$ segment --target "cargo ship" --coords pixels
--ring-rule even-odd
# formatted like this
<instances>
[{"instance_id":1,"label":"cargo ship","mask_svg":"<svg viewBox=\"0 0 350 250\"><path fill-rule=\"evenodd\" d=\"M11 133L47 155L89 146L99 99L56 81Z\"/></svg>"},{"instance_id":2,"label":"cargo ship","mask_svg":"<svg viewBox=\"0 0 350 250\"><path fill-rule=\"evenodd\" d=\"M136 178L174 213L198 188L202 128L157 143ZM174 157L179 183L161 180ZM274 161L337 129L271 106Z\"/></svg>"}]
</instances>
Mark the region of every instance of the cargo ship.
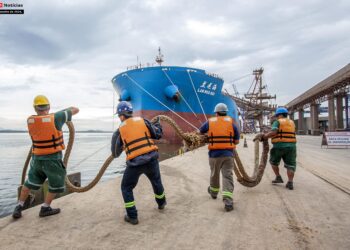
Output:
<instances>
[{"instance_id":1,"label":"cargo ship","mask_svg":"<svg viewBox=\"0 0 350 250\"><path fill-rule=\"evenodd\" d=\"M138 65L130 68L126 71L119 74L113 77L112 82L114 88L119 96L119 101L128 101L133 105L134 111L134 115L143 117L147 119L151 119L155 116L160 114L169 116L186 132L194 131L200 127L209 117L214 116L214 108L217 103L225 103L229 110L228 114L238 122L238 113L236 104L230 97L223 94L222 92L224 81L217 75L208 73L204 70L190 67L170 66L162 66L163 58L159 49L159 54L156 58L157 66L151 65ZM170 126L164 124L163 129L163 142L168 143L178 143L181 141Z\"/></svg>"}]
</instances>

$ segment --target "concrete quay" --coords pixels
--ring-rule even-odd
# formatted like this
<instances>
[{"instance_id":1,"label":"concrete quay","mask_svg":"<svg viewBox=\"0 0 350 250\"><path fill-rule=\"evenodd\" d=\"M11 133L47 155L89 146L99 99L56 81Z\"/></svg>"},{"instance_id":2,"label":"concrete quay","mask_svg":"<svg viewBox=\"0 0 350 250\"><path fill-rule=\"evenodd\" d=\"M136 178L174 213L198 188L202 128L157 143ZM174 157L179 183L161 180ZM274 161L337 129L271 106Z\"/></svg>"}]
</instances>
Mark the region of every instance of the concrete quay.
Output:
<instances>
[{"instance_id":1,"label":"concrete quay","mask_svg":"<svg viewBox=\"0 0 350 250\"><path fill-rule=\"evenodd\" d=\"M38 218L39 206L23 212L23 218L14 222L10 216L0 220L0 249L156 249L350 249L350 196L346 190L350 190L349 149L320 149L321 137L298 136L298 165L295 180L295 191L287 190L284 185L272 186L271 181L274 177L268 164L261 183L255 188L242 187L236 180L234 195L235 209L231 212L225 212L220 198L216 200L211 199L207 193L207 188L209 181L209 169L207 151L205 147L161 162L161 171L168 201L168 205L164 211L159 211L154 200L151 186L146 177L142 176L134 192L139 215L140 224L135 226L123 222L124 210L120 187L121 178L99 184L92 190L86 193L69 195L53 201L53 207L59 207L63 210L59 215L45 218ZM251 170L253 166L253 136L247 136L248 148L243 148L243 141L238 149L241 158L246 168ZM286 180L286 171L281 167L282 177Z\"/></svg>"}]
</instances>

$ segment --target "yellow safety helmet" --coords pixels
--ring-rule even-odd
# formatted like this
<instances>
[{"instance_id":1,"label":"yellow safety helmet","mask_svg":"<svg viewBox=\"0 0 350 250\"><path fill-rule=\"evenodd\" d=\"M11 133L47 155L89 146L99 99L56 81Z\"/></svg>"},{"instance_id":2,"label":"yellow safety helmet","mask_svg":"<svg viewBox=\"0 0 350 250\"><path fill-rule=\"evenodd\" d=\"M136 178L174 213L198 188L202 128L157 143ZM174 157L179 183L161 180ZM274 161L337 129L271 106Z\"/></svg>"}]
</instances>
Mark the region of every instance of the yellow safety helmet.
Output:
<instances>
[{"instance_id":1,"label":"yellow safety helmet","mask_svg":"<svg viewBox=\"0 0 350 250\"><path fill-rule=\"evenodd\" d=\"M34 100L33 104L34 108L36 106L46 105L50 105L50 103L47 97L43 95L39 95L35 97Z\"/></svg>"}]
</instances>

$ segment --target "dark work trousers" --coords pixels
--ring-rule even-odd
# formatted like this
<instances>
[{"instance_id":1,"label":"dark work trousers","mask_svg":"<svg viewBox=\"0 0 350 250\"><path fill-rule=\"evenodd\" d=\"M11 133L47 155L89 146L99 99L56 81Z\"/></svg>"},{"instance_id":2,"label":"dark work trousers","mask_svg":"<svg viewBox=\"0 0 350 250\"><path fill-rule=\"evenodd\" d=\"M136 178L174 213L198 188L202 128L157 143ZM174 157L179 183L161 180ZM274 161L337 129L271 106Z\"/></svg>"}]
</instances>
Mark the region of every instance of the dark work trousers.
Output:
<instances>
[{"instance_id":1,"label":"dark work trousers","mask_svg":"<svg viewBox=\"0 0 350 250\"><path fill-rule=\"evenodd\" d=\"M137 186L138 181L141 174L145 174L151 182L155 196L155 199L159 207L165 202L165 197L164 190L161 179L158 160L156 159L148 163L143 165L135 166L130 166L126 167L121 184L121 189L124 201L127 214L130 218L137 218L137 210L135 204L133 193L133 189Z\"/></svg>"}]
</instances>

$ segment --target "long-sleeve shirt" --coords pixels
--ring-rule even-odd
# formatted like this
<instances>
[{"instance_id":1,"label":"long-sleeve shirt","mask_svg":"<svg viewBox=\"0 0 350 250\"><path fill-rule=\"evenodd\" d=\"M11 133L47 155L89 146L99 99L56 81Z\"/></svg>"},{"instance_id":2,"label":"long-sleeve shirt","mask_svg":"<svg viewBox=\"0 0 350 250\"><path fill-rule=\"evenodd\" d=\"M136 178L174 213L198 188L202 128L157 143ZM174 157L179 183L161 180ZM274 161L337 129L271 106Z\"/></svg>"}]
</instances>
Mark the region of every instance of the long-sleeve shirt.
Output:
<instances>
[{"instance_id":1,"label":"long-sleeve shirt","mask_svg":"<svg viewBox=\"0 0 350 250\"><path fill-rule=\"evenodd\" d=\"M151 152L138 156L126 162L127 166L137 166L145 164L155 159L159 159L159 155L157 151L151 151ZM112 155L116 158L120 156L123 151L123 140L120 133L119 129L117 129L114 133L112 137L111 144L111 149ZM157 140L161 138L163 133L162 128L162 127L159 122L153 123L153 124L149 121L146 119L144 119L145 124L149 131L152 139L157 139Z\"/></svg>"},{"instance_id":2,"label":"long-sleeve shirt","mask_svg":"<svg viewBox=\"0 0 350 250\"><path fill-rule=\"evenodd\" d=\"M209 150L209 152L208 153L210 158L225 157L233 157L233 150L227 149L217 149L215 150ZM232 124L234 131L234 138L233 136L234 141L239 141L240 137L239 131L236 125L234 123ZM203 124L202 125L199 130L200 130L200 133L204 134L208 132L209 130L209 123L208 121Z\"/></svg>"}]
</instances>

